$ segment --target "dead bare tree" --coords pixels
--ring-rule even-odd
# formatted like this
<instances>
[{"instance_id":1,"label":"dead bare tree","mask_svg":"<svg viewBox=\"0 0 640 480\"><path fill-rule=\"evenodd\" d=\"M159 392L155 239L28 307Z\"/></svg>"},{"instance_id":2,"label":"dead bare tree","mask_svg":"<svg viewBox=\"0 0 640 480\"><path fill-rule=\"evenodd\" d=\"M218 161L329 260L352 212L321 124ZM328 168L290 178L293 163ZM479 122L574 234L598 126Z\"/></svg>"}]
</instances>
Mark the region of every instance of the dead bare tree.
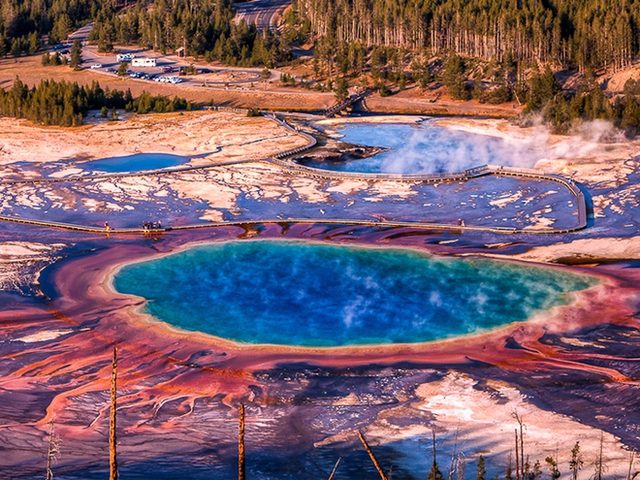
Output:
<instances>
[{"instance_id":1,"label":"dead bare tree","mask_svg":"<svg viewBox=\"0 0 640 480\"><path fill-rule=\"evenodd\" d=\"M360 440L365 448L371 459L382 480L388 480L388 479L381 467L373 452L369 446L365 438L362 433L358 430L358 435Z\"/></svg>"},{"instance_id":2,"label":"dead bare tree","mask_svg":"<svg viewBox=\"0 0 640 480\"><path fill-rule=\"evenodd\" d=\"M517 427L515 430L515 466L516 480L520 480L519 459L518 435Z\"/></svg>"},{"instance_id":3,"label":"dead bare tree","mask_svg":"<svg viewBox=\"0 0 640 480\"><path fill-rule=\"evenodd\" d=\"M241 403L239 406L239 423L238 446L238 480L245 480L245 447L244 443L245 427L245 414L244 405Z\"/></svg>"},{"instance_id":4,"label":"dead bare tree","mask_svg":"<svg viewBox=\"0 0 640 480\"><path fill-rule=\"evenodd\" d=\"M328 480L333 480L335 475L335 473L341 461L342 457L339 457L335 464L329 477Z\"/></svg>"},{"instance_id":5,"label":"dead bare tree","mask_svg":"<svg viewBox=\"0 0 640 480\"><path fill-rule=\"evenodd\" d=\"M601 432L600 445L599 452L595 464L596 470L594 474L594 480L602 480L603 473L608 469L604 464L603 454L604 432Z\"/></svg>"},{"instance_id":6,"label":"dead bare tree","mask_svg":"<svg viewBox=\"0 0 640 480\"><path fill-rule=\"evenodd\" d=\"M523 422L523 420L516 411L513 411L511 415L515 418L519 425L520 455L520 471L518 475L518 470L516 467L516 480L520 478L524 480L525 476L525 456L523 434L523 430L526 426ZM517 453L518 433L516 429L516 455ZM517 458L516 461L517 464Z\"/></svg>"},{"instance_id":7,"label":"dead bare tree","mask_svg":"<svg viewBox=\"0 0 640 480\"><path fill-rule=\"evenodd\" d=\"M460 480L462 480L465 478L466 468L466 459L462 452L459 452L456 461L456 478Z\"/></svg>"},{"instance_id":8,"label":"dead bare tree","mask_svg":"<svg viewBox=\"0 0 640 480\"><path fill-rule=\"evenodd\" d=\"M114 347L113 354L111 382L111 409L110 416L109 439L110 465L110 480L117 480L118 476L117 463L116 438L116 418L117 396L117 347Z\"/></svg>"},{"instance_id":9,"label":"dead bare tree","mask_svg":"<svg viewBox=\"0 0 640 480\"><path fill-rule=\"evenodd\" d=\"M640 472L635 472L635 473L632 477L632 470L635 458L635 450L631 450L630 455L629 467L628 471L627 480L632 480Z\"/></svg>"},{"instance_id":10,"label":"dead bare tree","mask_svg":"<svg viewBox=\"0 0 640 480\"><path fill-rule=\"evenodd\" d=\"M453 480L453 475L456 469L457 457L456 459L457 453L459 428L456 428L454 440L454 446L451 459L450 468L448 474L448 480Z\"/></svg>"},{"instance_id":11,"label":"dead bare tree","mask_svg":"<svg viewBox=\"0 0 640 480\"><path fill-rule=\"evenodd\" d=\"M53 480L54 478L53 473L51 467L53 462L57 461L59 457L60 451L60 438L55 435L55 425L53 417L50 423L49 440L47 456L46 475L46 480Z\"/></svg>"}]
</instances>

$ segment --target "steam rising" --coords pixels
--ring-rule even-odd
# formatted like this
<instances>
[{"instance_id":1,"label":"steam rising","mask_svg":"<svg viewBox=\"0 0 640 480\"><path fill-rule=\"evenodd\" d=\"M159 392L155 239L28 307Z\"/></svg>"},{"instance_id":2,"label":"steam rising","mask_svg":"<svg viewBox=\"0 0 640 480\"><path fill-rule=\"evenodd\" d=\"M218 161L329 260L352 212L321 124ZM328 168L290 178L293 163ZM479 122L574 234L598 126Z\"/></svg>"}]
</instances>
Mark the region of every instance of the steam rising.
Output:
<instances>
[{"instance_id":1,"label":"steam rising","mask_svg":"<svg viewBox=\"0 0 640 480\"><path fill-rule=\"evenodd\" d=\"M539 122L535 126L517 131L517 135L511 135L495 130L493 135L475 133L465 125L447 127L437 126L430 122L417 126L399 125L351 125L346 128L346 141L368 145L386 146L390 148L389 152L361 161L353 161L345 166L345 170L392 173L427 173L458 172L485 164L489 164L528 168L533 168L539 160L583 157L595 155L611 143L625 141L624 137L610 122L595 121L581 124L571 135L562 137L553 134Z\"/></svg>"}]
</instances>

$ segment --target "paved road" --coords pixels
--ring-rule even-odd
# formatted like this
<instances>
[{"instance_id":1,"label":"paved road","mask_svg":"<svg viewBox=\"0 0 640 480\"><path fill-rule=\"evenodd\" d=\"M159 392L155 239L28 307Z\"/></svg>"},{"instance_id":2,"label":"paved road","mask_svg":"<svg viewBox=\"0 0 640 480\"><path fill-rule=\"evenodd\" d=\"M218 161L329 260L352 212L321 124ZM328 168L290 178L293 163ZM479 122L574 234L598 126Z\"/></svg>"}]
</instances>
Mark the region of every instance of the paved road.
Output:
<instances>
[{"instance_id":1,"label":"paved road","mask_svg":"<svg viewBox=\"0 0 640 480\"><path fill-rule=\"evenodd\" d=\"M292 2L291 0L254 0L248 2L236 3L235 6L237 13L234 20L237 24L244 18L249 25L254 24L260 30L267 28L273 31L277 29L281 22L284 11Z\"/></svg>"},{"instance_id":2,"label":"paved road","mask_svg":"<svg viewBox=\"0 0 640 480\"><path fill-rule=\"evenodd\" d=\"M194 66L199 69L205 68L211 70L213 74L201 74L194 76L186 76L180 77L181 83L174 85L167 83L163 85L171 86L177 90L186 87L198 87L204 85L212 90L226 90L238 88L243 91L258 92L262 95L282 95L290 92L268 89L262 76L263 68L247 68L231 67L196 63ZM250 2L242 3L236 5L238 12L235 21L245 18L248 23L256 22L258 28L268 27L275 30L281 21L284 10L290 5L292 0L255 0ZM82 55L83 61L83 68L90 69L91 65L100 64L102 68L92 69L93 73L115 76L115 73L110 73L105 70L111 68L117 69L120 63L116 59L115 53L106 55L97 53L97 45L89 45L88 36L93 26L92 22L69 35L66 42L70 44L73 40L77 39L81 41L83 45ZM157 67L129 67L134 72L140 72L165 76L177 75L176 71L166 74L161 71L162 67L173 67L188 66L193 63L188 59L180 58L174 55L162 55L151 50L144 50L132 45L121 48L122 52L144 57L157 58ZM277 83L282 73L276 69L271 69L269 83ZM316 91L299 89L295 91L295 95L318 95ZM138 82L150 82L150 80L131 79ZM220 79L220 74L228 77Z\"/></svg>"},{"instance_id":3,"label":"paved road","mask_svg":"<svg viewBox=\"0 0 640 480\"><path fill-rule=\"evenodd\" d=\"M182 83L175 87L188 85L197 85L206 84L210 87L215 86L223 88L227 85L241 85L248 87L253 84L254 88L263 92L261 85L264 81L262 77L262 68L249 68L203 65L194 64L197 69L206 68L218 74L228 74L231 78L222 80L209 79L209 75L185 76L181 78ZM82 50L83 68L88 69L94 64L101 64L102 68L91 70L96 73L115 76L115 74L106 72L106 68L118 68L121 63L117 61L115 53L106 55L97 53L97 45L89 45L88 36L94 26L92 22L69 35L66 43L71 43L76 39L81 41L83 46ZM165 74L161 72L161 67L172 67L176 70L182 66L186 67L193 63L187 59L183 59L173 55L162 55L151 50L144 50L134 46L127 46L121 50L142 57L156 58L158 67L129 67L131 71L170 76L177 75L177 71ZM277 82L282 72L272 68L270 82ZM291 3L290 0L276 0L283 5L282 10ZM258 0L262 3L269 4L267 0Z\"/></svg>"}]
</instances>

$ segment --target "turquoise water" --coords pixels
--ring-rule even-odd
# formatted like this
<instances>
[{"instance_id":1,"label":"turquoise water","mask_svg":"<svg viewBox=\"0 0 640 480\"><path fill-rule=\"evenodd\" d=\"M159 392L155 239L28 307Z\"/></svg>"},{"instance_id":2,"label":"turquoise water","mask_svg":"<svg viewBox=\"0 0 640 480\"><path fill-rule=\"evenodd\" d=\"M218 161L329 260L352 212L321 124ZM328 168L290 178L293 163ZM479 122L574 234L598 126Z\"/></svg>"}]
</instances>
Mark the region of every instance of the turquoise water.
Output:
<instances>
[{"instance_id":1,"label":"turquoise water","mask_svg":"<svg viewBox=\"0 0 640 480\"><path fill-rule=\"evenodd\" d=\"M244 241L199 246L158 259L126 266L115 276L114 285L119 292L138 295L148 299L146 311L155 317L182 329L203 332L227 339L248 343L311 346L330 346L421 342L463 335L526 319L536 312L566 303L565 293L588 288L597 282L592 278L545 268L480 259L435 258L411 250L361 248L293 242L259 241Z\"/></svg>"},{"instance_id":2,"label":"turquoise water","mask_svg":"<svg viewBox=\"0 0 640 480\"><path fill-rule=\"evenodd\" d=\"M81 165L84 168L90 171L98 171L111 173L130 172L159 169L171 167L186 163L192 158L177 155L158 153L142 153L125 156L106 158L88 162Z\"/></svg>"},{"instance_id":3,"label":"turquoise water","mask_svg":"<svg viewBox=\"0 0 640 480\"><path fill-rule=\"evenodd\" d=\"M369 158L344 162L309 162L309 166L332 170L378 173L423 174L461 172L467 169L487 164L510 166L531 167L545 154L533 140L504 139L496 137L454 130L435 125L430 121L419 124L346 124L339 130L346 142L362 145L388 147L388 151Z\"/></svg>"}]
</instances>

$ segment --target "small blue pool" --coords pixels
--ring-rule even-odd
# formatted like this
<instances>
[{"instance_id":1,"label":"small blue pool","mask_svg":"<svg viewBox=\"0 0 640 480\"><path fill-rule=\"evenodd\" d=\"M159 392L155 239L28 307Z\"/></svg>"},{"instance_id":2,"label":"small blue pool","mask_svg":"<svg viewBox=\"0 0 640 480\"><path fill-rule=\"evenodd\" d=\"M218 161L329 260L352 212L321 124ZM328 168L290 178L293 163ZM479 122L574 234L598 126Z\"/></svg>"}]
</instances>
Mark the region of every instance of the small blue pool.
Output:
<instances>
[{"instance_id":1,"label":"small blue pool","mask_svg":"<svg viewBox=\"0 0 640 480\"><path fill-rule=\"evenodd\" d=\"M132 172L161 169L178 166L188 163L193 157L189 157L170 154L158 153L140 153L131 155L116 157L105 158L84 163L81 166L85 169L92 172L105 172L109 173Z\"/></svg>"}]
</instances>

